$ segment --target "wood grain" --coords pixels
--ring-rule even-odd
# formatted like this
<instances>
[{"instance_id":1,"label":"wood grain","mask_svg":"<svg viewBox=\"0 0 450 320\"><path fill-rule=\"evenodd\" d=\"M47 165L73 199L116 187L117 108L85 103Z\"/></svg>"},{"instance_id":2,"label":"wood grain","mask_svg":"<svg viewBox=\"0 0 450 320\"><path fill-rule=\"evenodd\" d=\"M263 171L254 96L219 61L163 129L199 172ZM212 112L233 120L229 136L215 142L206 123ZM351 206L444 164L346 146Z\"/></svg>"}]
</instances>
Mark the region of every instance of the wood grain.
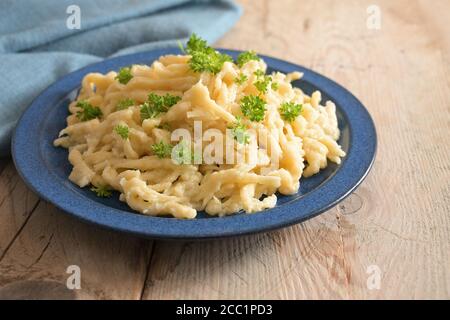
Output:
<instances>
[{"instance_id":1,"label":"wood grain","mask_svg":"<svg viewBox=\"0 0 450 320\"><path fill-rule=\"evenodd\" d=\"M143 288L143 284L151 254L152 244L147 241L103 230L80 222L68 217L53 206L41 200L26 224L0 262L0 298L10 297L13 293L28 298L56 298L60 295L86 299L139 299ZM80 266L81 272L81 290L67 290L66 282L69 276L66 269L72 265Z\"/></svg>"},{"instance_id":2,"label":"wood grain","mask_svg":"<svg viewBox=\"0 0 450 320\"><path fill-rule=\"evenodd\" d=\"M367 106L377 126L379 146L375 167L363 184L343 203L322 215L302 224L269 233L230 239L200 242L183 242L147 241L93 227L68 217L27 190L10 161L0 161L0 297L38 298L139 299L226 299L321 299L450 298L450 152L447 141L450 137L450 28L450 3L446 1L377 1L382 13L381 30L371 30L366 27L367 8L373 1L348 0L344 1L284 0L280 1L240 1L246 11L238 24L216 46L238 49L251 49L309 67L335 80L351 90ZM73 291L66 289L67 267L72 264L80 265L82 273L82 289ZM381 271L379 289L368 286L374 266Z\"/></svg>"}]
</instances>

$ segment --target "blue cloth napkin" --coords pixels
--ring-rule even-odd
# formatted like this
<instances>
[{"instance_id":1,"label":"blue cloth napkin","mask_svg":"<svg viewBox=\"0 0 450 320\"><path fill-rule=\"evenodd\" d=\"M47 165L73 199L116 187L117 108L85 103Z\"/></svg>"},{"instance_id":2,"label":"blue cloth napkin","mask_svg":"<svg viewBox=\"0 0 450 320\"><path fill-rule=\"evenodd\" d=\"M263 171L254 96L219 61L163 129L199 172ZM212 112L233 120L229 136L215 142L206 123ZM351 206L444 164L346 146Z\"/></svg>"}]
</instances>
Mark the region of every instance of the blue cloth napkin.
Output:
<instances>
[{"instance_id":1,"label":"blue cloth napkin","mask_svg":"<svg viewBox=\"0 0 450 320\"><path fill-rule=\"evenodd\" d=\"M1 0L0 6L0 156L7 156L10 152L10 138L16 123L21 114L36 96L49 85L65 74L108 57L164 47L176 46L178 41L185 42L193 31L211 43L215 41L233 26L241 14L241 9L230 0L63 0ZM76 29L78 20L80 29Z\"/></svg>"}]
</instances>

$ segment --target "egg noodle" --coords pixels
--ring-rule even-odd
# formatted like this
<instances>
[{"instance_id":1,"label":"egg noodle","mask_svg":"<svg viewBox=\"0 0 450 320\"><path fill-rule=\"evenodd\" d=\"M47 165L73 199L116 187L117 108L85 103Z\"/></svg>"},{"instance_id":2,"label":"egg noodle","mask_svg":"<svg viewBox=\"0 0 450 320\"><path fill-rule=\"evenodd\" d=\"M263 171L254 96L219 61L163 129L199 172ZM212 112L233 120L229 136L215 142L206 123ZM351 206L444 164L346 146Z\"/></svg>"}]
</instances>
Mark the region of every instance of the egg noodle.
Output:
<instances>
[{"instance_id":1,"label":"egg noodle","mask_svg":"<svg viewBox=\"0 0 450 320\"><path fill-rule=\"evenodd\" d=\"M300 178L311 176L327 166L328 160L338 164L345 154L337 142L340 134L334 104L329 101L321 106L321 94L317 90L310 97L290 83L303 75L297 71L286 75L277 71L267 76L265 62L251 51L241 54L235 62L206 45L204 41L193 35L183 55L164 55L150 65L135 65L105 74L89 73L83 79L77 100L70 103L67 124L53 144L69 149L68 158L73 167L69 180L81 187L89 186L99 196L111 196L111 189L120 192L120 200L125 201L132 209L147 215L171 215L178 218L193 218L202 210L211 215L223 216L243 210L251 213L274 207L277 201L276 191L287 196L298 192Z\"/></svg>"}]
</instances>

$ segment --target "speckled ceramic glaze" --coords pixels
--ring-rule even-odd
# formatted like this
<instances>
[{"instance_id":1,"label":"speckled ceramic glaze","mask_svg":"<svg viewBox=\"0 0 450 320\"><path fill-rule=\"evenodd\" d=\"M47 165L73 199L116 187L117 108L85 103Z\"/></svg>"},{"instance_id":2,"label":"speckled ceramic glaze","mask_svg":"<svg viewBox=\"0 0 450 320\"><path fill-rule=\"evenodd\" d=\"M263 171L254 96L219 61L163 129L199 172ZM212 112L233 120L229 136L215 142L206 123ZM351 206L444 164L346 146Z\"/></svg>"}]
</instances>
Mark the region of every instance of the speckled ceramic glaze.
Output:
<instances>
[{"instance_id":1,"label":"speckled ceramic glaze","mask_svg":"<svg viewBox=\"0 0 450 320\"><path fill-rule=\"evenodd\" d=\"M299 71L304 73L303 79L293 83L308 94L317 89L321 91L323 100L332 100L336 103L341 137L339 141L347 155L341 165L330 164L326 169L308 179L302 178L298 194L290 196L279 196L278 202L275 208L252 214L241 213L223 218L209 217L201 211L196 219L189 220L161 217L153 217L135 213L124 203L119 201L117 192L110 198L98 198L87 188L82 189L67 180L72 168L67 158L68 153L66 149L53 147L53 141L66 124L68 102L75 98L82 79L87 73L94 72L103 73L133 64L149 64L163 54L179 53L178 49L162 49L153 51L123 56L103 61L67 75L46 89L31 105L22 116L16 128L12 143L12 153L17 170L30 188L43 198L72 215L91 223L116 230L150 238L185 239L202 239L235 236L272 230L298 223L313 217L331 208L346 197L360 184L367 174L374 160L376 149L376 133L373 121L364 106L348 91L334 82L306 68L273 58L262 56L269 67L269 72L276 70L284 73ZM235 57L239 51L220 50Z\"/></svg>"}]
</instances>

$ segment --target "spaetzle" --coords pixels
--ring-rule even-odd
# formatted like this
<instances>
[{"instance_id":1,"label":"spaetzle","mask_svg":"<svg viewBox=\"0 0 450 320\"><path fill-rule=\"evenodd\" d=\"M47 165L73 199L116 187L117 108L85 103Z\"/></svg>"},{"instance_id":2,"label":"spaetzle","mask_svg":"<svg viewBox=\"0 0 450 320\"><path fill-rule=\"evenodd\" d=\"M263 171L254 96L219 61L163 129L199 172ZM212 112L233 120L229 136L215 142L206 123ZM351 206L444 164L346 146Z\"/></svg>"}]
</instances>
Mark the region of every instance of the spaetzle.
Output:
<instances>
[{"instance_id":1,"label":"spaetzle","mask_svg":"<svg viewBox=\"0 0 450 320\"><path fill-rule=\"evenodd\" d=\"M300 178L313 175L326 167L329 161L339 164L345 153L337 142L339 134L335 105L329 101L321 106L321 94L317 91L308 97L301 89L292 86L291 82L301 78L302 74L298 72L287 74L276 72L266 76L266 63L254 54L242 55L237 64L218 53L214 66L208 71L199 71L202 61L194 61L199 64L196 71L192 66L194 57L198 60L202 57L191 49L183 55L164 55L150 65L137 65L121 70L122 74L111 71L106 74L90 73L83 78L79 95L69 106L67 124L53 144L69 149L69 160L73 167L69 179L78 186L113 189L120 192L120 200L124 201L133 209L146 215L171 215L178 218L194 218L201 209L212 215L223 216L243 210L250 213L274 207L277 201L276 192L287 195L298 192ZM203 49L208 55L212 52Z\"/></svg>"}]
</instances>

